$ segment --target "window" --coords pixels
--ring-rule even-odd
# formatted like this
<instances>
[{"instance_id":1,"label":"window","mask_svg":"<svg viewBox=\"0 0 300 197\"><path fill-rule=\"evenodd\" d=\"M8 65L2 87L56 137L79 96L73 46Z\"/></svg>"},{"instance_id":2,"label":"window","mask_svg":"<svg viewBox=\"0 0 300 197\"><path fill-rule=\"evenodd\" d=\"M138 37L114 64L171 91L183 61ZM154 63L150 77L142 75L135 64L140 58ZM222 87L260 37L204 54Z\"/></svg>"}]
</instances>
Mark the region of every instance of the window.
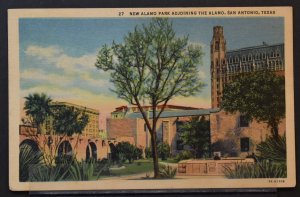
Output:
<instances>
[{"instance_id":1,"label":"window","mask_svg":"<svg viewBox=\"0 0 300 197\"><path fill-rule=\"evenodd\" d=\"M239 61L237 56L235 56L235 63L237 63Z\"/></svg>"},{"instance_id":2,"label":"window","mask_svg":"<svg viewBox=\"0 0 300 197\"><path fill-rule=\"evenodd\" d=\"M243 115L241 115L239 119L239 126L242 127L249 127L249 122L247 118Z\"/></svg>"},{"instance_id":3,"label":"window","mask_svg":"<svg viewBox=\"0 0 300 197\"><path fill-rule=\"evenodd\" d=\"M184 146L183 141L181 140L177 140L176 142L176 146L177 150L183 150Z\"/></svg>"},{"instance_id":4,"label":"window","mask_svg":"<svg viewBox=\"0 0 300 197\"><path fill-rule=\"evenodd\" d=\"M259 60L260 58L260 54L258 52L255 57L256 60Z\"/></svg>"},{"instance_id":5,"label":"window","mask_svg":"<svg viewBox=\"0 0 300 197\"><path fill-rule=\"evenodd\" d=\"M219 41L216 41L215 44L215 50L219 50Z\"/></svg>"},{"instance_id":6,"label":"window","mask_svg":"<svg viewBox=\"0 0 300 197\"><path fill-rule=\"evenodd\" d=\"M182 129L182 127L184 123L183 121L176 121L176 131L177 133L181 133Z\"/></svg>"},{"instance_id":7,"label":"window","mask_svg":"<svg viewBox=\"0 0 300 197\"><path fill-rule=\"evenodd\" d=\"M246 60L246 56L244 54L242 57L242 61L245 62Z\"/></svg>"},{"instance_id":8,"label":"window","mask_svg":"<svg viewBox=\"0 0 300 197\"><path fill-rule=\"evenodd\" d=\"M240 141L241 148L241 152L248 152L249 150L249 138L247 137L243 137L245 138L241 138Z\"/></svg>"},{"instance_id":9,"label":"window","mask_svg":"<svg viewBox=\"0 0 300 197\"><path fill-rule=\"evenodd\" d=\"M248 61L251 61L252 59L252 55L250 53L248 56Z\"/></svg>"}]
</instances>

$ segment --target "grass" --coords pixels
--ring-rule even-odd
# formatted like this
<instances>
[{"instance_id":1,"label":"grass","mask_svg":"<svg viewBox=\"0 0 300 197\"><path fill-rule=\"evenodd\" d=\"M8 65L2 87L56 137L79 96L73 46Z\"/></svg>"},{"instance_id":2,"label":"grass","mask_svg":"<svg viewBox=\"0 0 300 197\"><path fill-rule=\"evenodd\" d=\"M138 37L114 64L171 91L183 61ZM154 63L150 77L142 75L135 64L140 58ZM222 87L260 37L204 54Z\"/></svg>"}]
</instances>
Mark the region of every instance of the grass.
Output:
<instances>
[{"instance_id":1,"label":"grass","mask_svg":"<svg viewBox=\"0 0 300 197\"><path fill-rule=\"evenodd\" d=\"M110 171L110 175L113 176L120 176L131 175L153 171L153 163L148 160L137 160L130 164L128 163L122 164L126 167L123 169L111 169Z\"/></svg>"}]
</instances>

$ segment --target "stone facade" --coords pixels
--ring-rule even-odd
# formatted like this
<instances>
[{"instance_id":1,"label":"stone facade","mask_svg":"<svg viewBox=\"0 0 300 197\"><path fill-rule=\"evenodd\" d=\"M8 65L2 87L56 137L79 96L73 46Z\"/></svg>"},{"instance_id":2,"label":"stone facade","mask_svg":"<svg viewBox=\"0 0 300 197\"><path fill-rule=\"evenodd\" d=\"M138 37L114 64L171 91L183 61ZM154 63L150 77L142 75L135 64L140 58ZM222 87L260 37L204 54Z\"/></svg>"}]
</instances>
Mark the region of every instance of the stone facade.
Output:
<instances>
[{"instance_id":1,"label":"stone facade","mask_svg":"<svg viewBox=\"0 0 300 197\"><path fill-rule=\"evenodd\" d=\"M256 72L267 70L274 72L278 75L284 76L284 44L277 44L269 45L263 42L263 44L258 46L248 47L235 50L227 50L226 43L222 26L215 26L213 29L213 36L211 42L211 104L212 108L219 108L222 101L223 88L228 83L234 81L235 77L243 73ZM245 157L250 154L256 153L256 146L270 135L270 130L265 123L259 123L256 121L248 122L240 113L230 114L223 111L210 114L211 134L212 150L216 152L220 152L222 156L234 156ZM285 119L279 124L279 134L283 135L285 131Z\"/></svg>"},{"instance_id":2,"label":"stone facade","mask_svg":"<svg viewBox=\"0 0 300 197\"><path fill-rule=\"evenodd\" d=\"M143 149L151 147L151 137L145 124L145 122L137 108L131 108L122 106L117 108L111 115L111 118L107 119L107 132L109 137L115 139L119 141L122 139L129 142L138 147ZM159 143L163 142L169 144L171 149L171 154L176 154L182 150L188 147L183 147L182 142L179 135L179 125L185 122L190 120L194 116L205 116L208 120L210 113L214 110L201 109L189 107L178 106L172 105L167 105L165 109L157 123L157 127L156 131L157 135L157 142ZM144 110L146 111L148 117L152 116L151 106L144 106ZM116 114L122 114L123 118L119 118L122 116L116 116ZM150 118L150 124L153 120ZM159 105L158 110L161 109Z\"/></svg>"},{"instance_id":3,"label":"stone facade","mask_svg":"<svg viewBox=\"0 0 300 197\"><path fill-rule=\"evenodd\" d=\"M256 148L259 143L265 140L267 136L270 136L271 132L266 123L259 123L255 120L251 122L244 120L242 115L238 113L234 114L230 114L223 111L212 113L210 116L211 134L212 152L221 152L221 156L230 157L234 157L238 156L241 157L245 157L252 154L252 153L256 153ZM283 135L285 131L285 119L279 124L279 134Z\"/></svg>"}]
</instances>

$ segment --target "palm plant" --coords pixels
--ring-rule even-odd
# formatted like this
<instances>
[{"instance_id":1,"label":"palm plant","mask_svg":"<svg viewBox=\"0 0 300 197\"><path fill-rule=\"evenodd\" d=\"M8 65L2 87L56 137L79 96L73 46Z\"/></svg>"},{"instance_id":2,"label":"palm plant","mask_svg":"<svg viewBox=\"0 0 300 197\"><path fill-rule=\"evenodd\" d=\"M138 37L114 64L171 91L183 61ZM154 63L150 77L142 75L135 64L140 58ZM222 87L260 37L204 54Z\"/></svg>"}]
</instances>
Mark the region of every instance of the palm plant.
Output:
<instances>
[{"instance_id":1,"label":"palm plant","mask_svg":"<svg viewBox=\"0 0 300 197\"><path fill-rule=\"evenodd\" d=\"M35 168L42 166L43 154L39 151L35 151L28 145L24 144L20 146L19 159L19 169L20 181L24 182L29 180L29 170Z\"/></svg>"},{"instance_id":2,"label":"palm plant","mask_svg":"<svg viewBox=\"0 0 300 197\"><path fill-rule=\"evenodd\" d=\"M24 109L26 113L26 115L32 118L33 125L34 124L37 128L37 132L40 133L41 133L41 125L45 120L47 116L51 113L50 106L51 101L52 101L50 97L43 93L39 94L37 93L33 93L35 94L29 94L29 96L25 97L26 101L25 102Z\"/></svg>"}]
</instances>

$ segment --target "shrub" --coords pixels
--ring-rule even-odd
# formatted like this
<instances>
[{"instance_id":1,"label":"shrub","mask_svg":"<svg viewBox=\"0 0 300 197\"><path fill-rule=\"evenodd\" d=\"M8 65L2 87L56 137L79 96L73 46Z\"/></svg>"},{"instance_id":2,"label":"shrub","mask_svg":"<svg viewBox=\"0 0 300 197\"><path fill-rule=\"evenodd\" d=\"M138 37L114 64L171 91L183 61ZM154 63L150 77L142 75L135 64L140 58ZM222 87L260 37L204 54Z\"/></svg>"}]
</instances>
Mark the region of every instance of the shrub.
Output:
<instances>
[{"instance_id":1,"label":"shrub","mask_svg":"<svg viewBox=\"0 0 300 197\"><path fill-rule=\"evenodd\" d=\"M127 159L129 163L132 163L134 160L142 158L142 153L143 153L142 149L136 147L128 142L121 142L116 145L116 149L119 163L120 162L125 162Z\"/></svg>"},{"instance_id":2,"label":"shrub","mask_svg":"<svg viewBox=\"0 0 300 197\"><path fill-rule=\"evenodd\" d=\"M170 157L170 148L169 144L165 143L160 143L159 145L158 143L157 149L158 153L158 157L159 157L163 160L165 160Z\"/></svg>"},{"instance_id":3,"label":"shrub","mask_svg":"<svg viewBox=\"0 0 300 197\"><path fill-rule=\"evenodd\" d=\"M146 158L152 158L152 151L151 147L147 147L146 149L145 147L145 154Z\"/></svg>"},{"instance_id":4,"label":"shrub","mask_svg":"<svg viewBox=\"0 0 300 197\"><path fill-rule=\"evenodd\" d=\"M260 153L260 158L263 159L267 159L272 161L281 162L286 162L286 139L285 134L283 137L279 136L278 137L277 139L272 136L273 137L268 137L264 142L260 143L257 147L257 151L261 152Z\"/></svg>"},{"instance_id":5,"label":"shrub","mask_svg":"<svg viewBox=\"0 0 300 197\"><path fill-rule=\"evenodd\" d=\"M25 144L20 146L19 159L19 177L21 182L24 182L29 180L29 170L34 168L38 168L43 165L42 164L43 154L39 151L35 151L28 145Z\"/></svg>"},{"instance_id":6,"label":"shrub","mask_svg":"<svg viewBox=\"0 0 300 197\"><path fill-rule=\"evenodd\" d=\"M225 177L233 179L238 178L286 178L287 174L287 169L286 164L282 163L276 163L265 160L261 161L254 164L237 164L234 169L231 169L227 167L224 168Z\"/></svg>"},{"instance_id":7,"label":"shrub","mask_svg":"<svg viewBox=\"0 0 300 197\"><path fill-rule=\"evenodd\" d=\"M134 158L134 159L138 160L136 159L142 159L143 157L143 150L141 148L135 147Z\"/></svg>"},{"instance_id":8,"label":"shrub","mask_svg":"<svg viewBox=\"0 0 300 197\"><path fill-rule=\"evenodd\" d=\"M173 168L169 165L160 164L159 167L159 177L162 178L174 178L176 174L177 168Z\"/></svg>"},{"instance_id":9,"label":"shrub","mask_svg":"<svg viewBox=\"0 0 300 197\"><path fill-rule=\"evenodd\" d=\"M184 160L194 158L194 154L189 150L184 150L182 151L175 156L174 160L176 160L178 162L182 160Z\"/></svg>"}]
</instances>

